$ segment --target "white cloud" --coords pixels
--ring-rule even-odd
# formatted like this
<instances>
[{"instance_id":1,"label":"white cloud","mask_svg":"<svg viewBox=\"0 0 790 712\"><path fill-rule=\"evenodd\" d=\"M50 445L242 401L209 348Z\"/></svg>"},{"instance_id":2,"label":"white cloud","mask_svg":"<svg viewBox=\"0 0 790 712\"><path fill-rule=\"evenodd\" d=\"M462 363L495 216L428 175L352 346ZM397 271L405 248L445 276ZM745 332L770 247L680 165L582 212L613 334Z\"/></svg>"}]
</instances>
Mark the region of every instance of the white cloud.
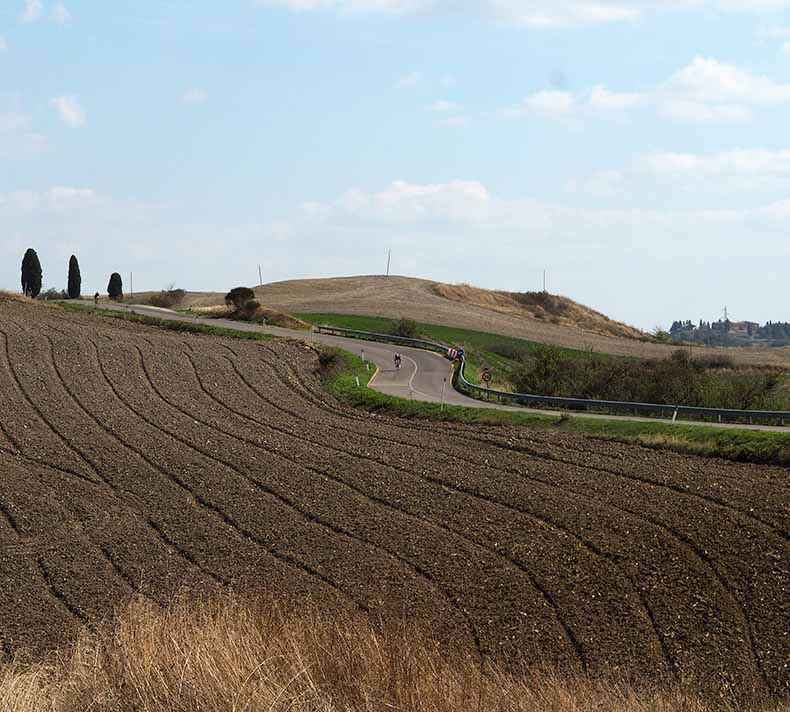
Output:
<instances>
[{"instance_id":1,"label":"white cloud","mask_svg":"<svg viewBox=\"0 0 790 712\"><path fill-rule=\"evenodd\" d=\"M395 88L401 90L414 89L420 86L425 81L423 75L418 72L411 72L399 78L395 83Z\"/></svg>"},{"instance_id":2,"label":"white cloud","mask_svg":"<svg viewBox=\"0 0 790 712\"><path fill-rule=\"evenodd\" d=\"M450 116L440 120L437 124L442 127L453 128L466 128L470 122L467 116L460 115L453 116Z\"/></svg>"},{"instance_id":3,"label":"white cloud","mask_svg":"<svg viewBox=\"0 0 790 712\"><path fill-rule=\"evenodd\" d=\"M460 106L454 102L445 100L438 100L427 106L430 111L441 113L456 112L460 109Z\"/></svg>"},{"instance_id":4,"label":"white cloud","mask_svg":"<svg viewBox=\"0 0 790 712\"><path fill-rule=\"evenodd\" d=\"M647 97L639 93L615 93L610 91L602 85L595 85L592 90L589 97L589 105L593 110L602 111L621 111L633 108L643 104L647 101Z\"/></svg>"},{"instance_id":5,"label":"white cloud","mask_svg":"<svg viewBox=\"0 0 790 712\"><path fill-rule=\"evenodd\" d=\"M564 117L573 113L577 107L576 100L573 95L568 92L553 90L544 90L533 94L525 99L521 110L526 113L532 113L550 116L559 116Z\"/></svg>"},{"instance_id":6,"label":"white cloud","mask_svg":"<svg viewBox=\"0 0 790 712\"><path fill-rule=\"evenodd\" d=\"M571 193L583 193L597 197L635 196L642 194L649 197L664 193L669 187L676 196L682 191L693 197L697 205L704 196L715 196L715 204L754 203L778 198L790 192L790 149L771 150L757 149L738 149L706 155L678 152L653 152L638 154L629 159L622 167L614 170L599 171L587 177L572 179L566 186Z\"/></svg>"},{"instance_id":7,"label":"white cloud","mask_svg":"<svg viewBox=\"0 0 790 712\"><path fill-rule=\"evenodd\" d=\"M0 34L0 52L4 52L8 50L9 47L7 42L4 37Z\"/></svg>"},{"instance_id":8,"label":"white cloud","mask_svg":"<svg viewBox=\"0 0 790 712\"><path fill-rule=\"evenodd\" d=\"M68 96L62 96L54 98L50 101L50 106L57 110L63 122L73 128L78 128L84 126L86 119L85 113L76 96L70 95Z\"/></svg>"},{"instance_id":9,"label":"white cloud","mask_svg":"<svg viewBox=\"0 0 790 712\"><path fill-rule=\"evenodd\" d=\"M54 22L60 25L63 25L67 23L71 20L71 13L62 2L57 2L53 7L50 14Z\"/></svg>"},{"instance_id":10,"label":"white cloud","mask_svg":"<svg viewBox=\"0 0 790 712\"><path fill-rule=\"evenodd\" d=\"M341 14L387 14L391 15L418 14L466 14L533 30L550 30L573 26L634 22L655 14L668 11L693 12L759 13L768 10L779 10L790 7L790 0L668 0L472 0L457 3L446 0L258 0L259 5L284 7L297 12L320 10L337 12Z\"/></svg>"},{"instance_id":11,"label":"white cloud","mask_svg":"<svg viewBox=\"0 0 790 712\"><path fill-rule=\"evenodd\" d=\"M197 105L205 103L209 97L205 90L198 88L191 88L186 90L182 96L182 102L186 104Z\"/></svg>"},{"instance_id":12,"label":"white cloud","mask_svg":"<svg viewBox=\"0 0 790 712\"><path fill-rule=\"evenodd\" d=\"M760 106L776 106L790 103L790 84L785 84L712 58L698 57L663 82L649 90L641 92L614 92L599 83L589 91L574 95L568 92L551 90L541 91L530 96L519 106L505 111L507 115L541 114L566 119L573 117L579 120L596 116L622 114L649 105L666 117L678 121L704 123L717 122L745 122L752 117L753 109Z\"/></svg>"},{"instance_id":13,"label":"white cloud","mask_svg":"<svg viewBox=\"0 0 790 712\"><path fill-rule=\"evenodd\" d=\"M44 12L44 8L41 0L24 0L24 7L19 19L23 23L31 23L40 20L43 16Z\"/></svg>"},{"instance_id":14,"label":"white cloud","mask_svg":"<svg viewBox=\"0 0 790 712\"><path fill-rule=\"evenodd\" d=\"M257 280L257 270L248 258L266 244L265 276L267 280L349 274L369 274L382 271L387 247L392 246L397 272L446 281L468 281L491 287L522 290L539 287L538 269L549 264L552 288L611 314L648 327L686 312L691 302L698 318L739 296L738 311L753 319L775 319L787 287L781 271L765 272L764 264L790 258L790 199L771 200L751 209L678 209L675 205L651 209L613 209L561 206L528 198L504 199L475 179L432 183L397 181L379 190L355 189L326 202L308 204L265 225L213 225L171 212L174 208L114 199L84 186L0 194L0 217L4 238L0 242L0 287L16 287L19 261L26 247L34 246L43 258L46 286L59 286L70 253L79 255L86 294L105 289L110 271L140 273L139 289L159 289L181 274L179 286L195 290L221 290L238 279ZM756 270L764 277L759 291L745 288L742 276ZM663 285L661 300L644 292L646 280ZM697 270L701 259L709 269Z\"/></svg>"}]
</instances>

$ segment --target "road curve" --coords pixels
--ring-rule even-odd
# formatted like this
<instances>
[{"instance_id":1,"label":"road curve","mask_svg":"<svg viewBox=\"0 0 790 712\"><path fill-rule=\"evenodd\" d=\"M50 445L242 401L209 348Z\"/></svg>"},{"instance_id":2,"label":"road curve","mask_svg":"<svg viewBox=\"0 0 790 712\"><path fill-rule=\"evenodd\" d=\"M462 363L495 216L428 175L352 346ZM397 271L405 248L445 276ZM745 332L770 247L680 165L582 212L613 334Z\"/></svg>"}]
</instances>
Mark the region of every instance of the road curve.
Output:
<instances>
[{"instance_id":1,"label":"road curve","mask_svg":"<svg viewBox=\"0 0 790 712\"><path fill-rule=\"evenodd\" d=\"M362 357L373 364L377 371L370 384L371 388L385 394L421 401L438 403L443 401L451 405L517 412L525 412L525 407L503 405L477 400L456 391L452 386L453 365L437 353L381 343L255 324L226 319L219 319L193 316L155 307L102 301L98 310L124 311L167 320L206 324L238 330L270 334L276 336L339 347ZM664 419L654 419L636 416L607 415L574 411L571 416L581 418L643 422L669 422ZM787 428L763 425L704 423L689 421L704 427L787 432ZM556 416L561 411L529 408L528 412ZM394 356L396 352L403 356L401 369L395 369Z\"/></svg>"}]
</instances>

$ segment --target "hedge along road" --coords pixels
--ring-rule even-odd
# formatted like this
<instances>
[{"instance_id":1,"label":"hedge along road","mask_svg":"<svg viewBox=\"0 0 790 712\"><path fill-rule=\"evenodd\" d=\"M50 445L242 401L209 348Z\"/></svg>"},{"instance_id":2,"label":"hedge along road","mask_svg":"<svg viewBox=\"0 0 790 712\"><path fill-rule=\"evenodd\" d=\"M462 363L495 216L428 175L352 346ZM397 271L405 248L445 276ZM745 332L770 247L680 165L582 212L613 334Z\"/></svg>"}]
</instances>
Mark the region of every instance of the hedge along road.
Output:
<instances>
[{"instance_id":1,"label":"hedge along road","mask_svg":"<svg viewBox=\"0 0 790 712\"><path fill-rule=\"evenodd\" d=\"M377 371L368 386L384 394L421 401L452 405L472 408L534 413L555 416L564 411L503 405L474 399L455 390L452 385L453 364L437 353L401 346L268 326L227 319L192 316L160 308L103 301L97 309L134 313L159 319L212 325L241 331L256 332L338 347L362 357L374 364ZM784 432L789 432L786 427L754 424L710 423L695 421L682 421L705 427ZM668 423L668 419L615 415L572 411L572 417L594 419ZM403 356L401 368L395 369L394 357L397 352Z\"/></svg>"}]
</instances>

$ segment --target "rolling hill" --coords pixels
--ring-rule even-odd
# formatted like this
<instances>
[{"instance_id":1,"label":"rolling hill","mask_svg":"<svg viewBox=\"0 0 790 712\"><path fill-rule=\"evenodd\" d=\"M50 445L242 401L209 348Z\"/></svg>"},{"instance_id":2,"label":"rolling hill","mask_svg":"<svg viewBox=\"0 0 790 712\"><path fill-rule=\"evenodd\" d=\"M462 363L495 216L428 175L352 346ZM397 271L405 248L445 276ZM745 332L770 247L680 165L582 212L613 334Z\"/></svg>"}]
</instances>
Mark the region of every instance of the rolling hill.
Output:
<instances>
[{"instance_id":1,"label":"rolling hill","mask_svg":"<svg viewBox=\"0 0 790 712\"><path fill-rule=\"evenodd\" d=\"M332 313L412 319L416 321L497 334L576 349L643 358L665 358L678 348L678 344L664 344L651 341L644 332L609 318L599 312L565 297L540 293L516 293L486 290L465 285L455 285L401 276L358 276L350 277L282 281L255 287L256 297L265 307L288 313ZM726 354L737 363L790 367L790 348L768 348L738 349L694 347L707 355ZM223 303L223 293L189 292L181 308L205 308Z\"/></svg>"}]
</instances>

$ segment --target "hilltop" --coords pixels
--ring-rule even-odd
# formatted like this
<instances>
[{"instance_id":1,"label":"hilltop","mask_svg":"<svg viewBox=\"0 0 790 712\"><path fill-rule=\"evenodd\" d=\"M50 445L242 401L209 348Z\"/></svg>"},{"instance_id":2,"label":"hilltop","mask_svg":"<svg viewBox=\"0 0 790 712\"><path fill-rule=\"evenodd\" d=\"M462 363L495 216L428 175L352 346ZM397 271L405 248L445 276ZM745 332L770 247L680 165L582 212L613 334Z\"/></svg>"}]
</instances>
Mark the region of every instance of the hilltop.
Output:
<instances>
[{"instance_id":1,"label":"hilltop","mask_svg":"<svg viewBox=\"0 0 790 712\"><path fill-rule=\"evenodd\" d=\"M554 344L569 348L643 358L665 358L678 348L677 344L655 343L642 331L612 319L593 309L565 297L540 292L520 293L493 290L400 276L359 276L349 277L282 281L255 287L256 299L267 308L286 313L326 313L412 319L416 321L514 337L531 341ZM790 366L790 348L757 348L748 350L705 347L705 354L725 353L738 363ZM179 308L196 310L223 304L224 293L188 292Z\"/></svg>"}]
</instances>

